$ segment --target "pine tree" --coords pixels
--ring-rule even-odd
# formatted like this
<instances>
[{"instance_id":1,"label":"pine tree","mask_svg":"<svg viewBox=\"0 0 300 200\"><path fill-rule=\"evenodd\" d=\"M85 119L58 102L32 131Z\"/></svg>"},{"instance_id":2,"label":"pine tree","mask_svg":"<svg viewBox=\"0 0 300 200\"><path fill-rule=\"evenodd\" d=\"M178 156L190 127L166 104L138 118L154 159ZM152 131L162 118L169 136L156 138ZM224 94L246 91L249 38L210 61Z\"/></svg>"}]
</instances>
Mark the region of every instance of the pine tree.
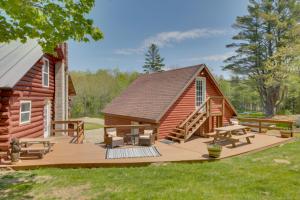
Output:
<instances>
[{"instance_id":1,"label":"pine tree","mask_svg":"<svg viewBox=\"0 0 300 200\"><path fill-rule=\"evenodd\" d=\"M282 55L282 50L292 45L293 45L299 36L295 33L299 25L297 23L300 18L300 12L299 3L295 0L249 0L248 15L237 18L233 27L239 30L239 33L232 38L235 40L240 41L226 46L236 48L236 54L225 61L229 64L223 68L226 70L230 70L237 74L247 76L256 82L256 89L260 95L262 105L267 116L273 116L283 99L285 91L284 84L288 75L288 62L294 58L292 57Z\"/></svg>"},{"instance_id":2,"label":"pine tree","mask_svg":"<svg viewBox=\"0 0 300 200\"><path fill-rule=\"evenodd\" d=\"M163 64L164 58L161 58L160 53L159 55L159 50L156 44L151 44L148 49L147 53L145 55L145 63L143 67L144 68L144 72L149 73L155 72L159 72L163 71L163 67L166 66Z\"/></svg>"}]
</instances>

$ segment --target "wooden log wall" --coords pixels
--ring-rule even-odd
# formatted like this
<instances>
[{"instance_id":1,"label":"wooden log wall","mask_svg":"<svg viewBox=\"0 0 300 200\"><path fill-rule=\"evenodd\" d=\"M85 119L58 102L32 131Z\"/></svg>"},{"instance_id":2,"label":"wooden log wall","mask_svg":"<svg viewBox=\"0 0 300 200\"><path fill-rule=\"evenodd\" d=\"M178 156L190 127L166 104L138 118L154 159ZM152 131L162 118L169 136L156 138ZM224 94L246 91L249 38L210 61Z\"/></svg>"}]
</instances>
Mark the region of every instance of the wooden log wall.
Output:
<instances>
[{"instance_id":1,"label":"wooden log wall","mask_svg":"<svg viewBox=\"0 0 300 200\"><path fill-rule=\"evenodd\" d=\"M0 112L0 150L6 150L9 146L9 142L10 138L17 137L17 138L26 137L37 137L43 135L44 125L43 115L44 110L44 106L49 100L51 103L51 117L53 120L54 104L54 94L55 78L54 80L55 72L55 64L57 61L55 58L49 55L44 55L49 61L49 87L42 87L42 68L43 62L41 58L11 90L1 90L0 95L1 100L0 101L1 105ZM31 122L26 124L20 124L20 100L31 100Z\"/></svg>"}]
</instances>

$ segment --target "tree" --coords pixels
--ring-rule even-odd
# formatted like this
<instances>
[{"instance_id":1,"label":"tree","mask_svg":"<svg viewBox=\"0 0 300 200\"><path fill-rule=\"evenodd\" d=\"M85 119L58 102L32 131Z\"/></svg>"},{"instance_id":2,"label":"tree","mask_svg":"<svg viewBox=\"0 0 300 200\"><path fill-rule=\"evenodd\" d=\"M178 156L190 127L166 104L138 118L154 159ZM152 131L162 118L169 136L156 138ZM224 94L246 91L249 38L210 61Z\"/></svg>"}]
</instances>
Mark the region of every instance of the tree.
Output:
<instances>
[{"instance_id":1,"label":"tree","mask_svg":"<svg viewBox=\"0 0 300 200\"><path fill-rule=\"evenodd\" d=\"M46 52L52 53L57 45L70 39L77 41L89 42L91 38L96 41L103 38L103 34L98 28L93 25L93 20L86 18L86 14L88 14L94 6L94 0L15 0L0 0L0 43L8 42L19 39L24 43L29 38L36 38L43 49Z\"/></svg>"},{"instance_id":2,"label":"tree","mask_svg":"<svg viewBox=\"0 0 300 200\"><path fill-rule=\"evenodd\" d=\"M281 54L285 48L293 45L299 36L295 30L300 26L296 23L300 20L300 11L299 4L294 0L249 0L250 3L248 7L248 15L237 18L233 27L239 30L239 33L233 37L233 40L241 41L226 46L236 48L236 54L225 61L229 64L223 68L226 70L230 70L239 75L247 76L256 83L256 88L260 95L262 105L267 116L273 116L284 98L285 90L284 83L286 80L289 72L287 63L291 61L295 57L291 53L288 57Z\"/></svg>"},{"instance_id":3,"label":"tree","mask_svg":"<svg viewBox=\"0 0 300 200\"><path fill-rule=\"evenodd\" d=\"M157 45L153 44L151 44L146 54L145 55L145 63L143 67L145 72L147 73L156 72L160 72L164 70L162 69L165 65L163 64L164 58L161 58L159 53L159 49L158 49Z\"/></svg>"}]
</instances>

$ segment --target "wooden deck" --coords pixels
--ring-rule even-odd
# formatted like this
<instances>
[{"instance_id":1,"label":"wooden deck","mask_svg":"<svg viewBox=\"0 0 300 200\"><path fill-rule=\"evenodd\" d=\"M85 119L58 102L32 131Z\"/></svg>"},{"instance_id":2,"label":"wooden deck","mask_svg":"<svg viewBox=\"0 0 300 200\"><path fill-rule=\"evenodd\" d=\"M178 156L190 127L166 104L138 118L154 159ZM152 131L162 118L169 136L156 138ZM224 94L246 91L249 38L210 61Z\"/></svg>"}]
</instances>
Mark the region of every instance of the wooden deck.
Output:
<instances>
[{"instance_id":1,"label":"wooden deck","mask_svg":"<svg viewBox=\"0 0 300 200\"><path fill-rule=\"evenodd\" d=\"M69 143L70 137L56 137L55 140L56 143L53 147L53 151L45 155L43 159L39 159L35 158L23 160L19 163L11 167L15 169L28 169L42 167L102 167L135 166L166 162L193 162L210 161L206 146L208 142L212 140L212 138L193 138L192 140L185 143L166 144L159 141L156 141L155 145L161 154L161 157L134 158L120 159L105 159L105 154L106 150L103 144L84 143L82 144L73 144ZM256 134L256 138L252 139L252 144L247 144L245 140L243 143L237 143L236 147L232 149L231 144L223 144L223 150L221 155L221 159L263 149L278 145L285 142L292 140L291 138L286 139L275 136L273 136L262 134Z\"/></svg>"}]
</instances>

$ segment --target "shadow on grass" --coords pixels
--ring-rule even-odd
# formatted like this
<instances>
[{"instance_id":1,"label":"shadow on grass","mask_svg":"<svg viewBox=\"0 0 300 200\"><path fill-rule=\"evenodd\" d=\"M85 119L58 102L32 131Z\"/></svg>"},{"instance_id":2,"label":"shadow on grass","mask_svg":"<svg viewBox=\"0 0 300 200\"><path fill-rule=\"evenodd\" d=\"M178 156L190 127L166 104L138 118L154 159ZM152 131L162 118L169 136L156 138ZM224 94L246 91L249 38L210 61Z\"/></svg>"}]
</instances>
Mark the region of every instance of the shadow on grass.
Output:
<instances>
[{"instance_id":1,"label":"shadow on grass","mask_svg":"<svg viewBox=\"0 0 300 200\"><path fill-rule=\"evenodd\" d=\"M37 184L36 181L36 175L34 174L25 173L11 172L1 172L0 170L0 198L1 200L28 199L33 199L33 197L30 193L35 185Z\"/></svg>"}]
</instances>

